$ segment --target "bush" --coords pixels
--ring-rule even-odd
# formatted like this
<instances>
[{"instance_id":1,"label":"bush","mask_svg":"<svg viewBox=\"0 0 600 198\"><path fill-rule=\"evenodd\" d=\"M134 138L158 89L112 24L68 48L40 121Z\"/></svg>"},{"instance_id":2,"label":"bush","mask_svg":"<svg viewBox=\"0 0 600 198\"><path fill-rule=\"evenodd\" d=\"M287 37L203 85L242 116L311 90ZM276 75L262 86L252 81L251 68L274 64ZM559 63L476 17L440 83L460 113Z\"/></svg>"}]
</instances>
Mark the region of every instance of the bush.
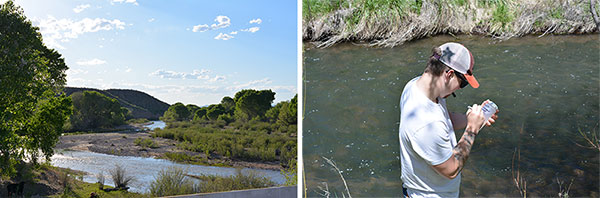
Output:
<instances>
[{"instance_id":1,"label":"bush","mask_svg":"<svg viewBox=\"0 0 600 198\"><path fill-rule=\"evenodd\" d=\"M198 185L186 178L184 172L181 168L171 167L165 170L161 170L155 178L155 181L152 182L150 186L150 193L154 196L166 196L186 194L191 194L195 193L199 191Z\"/></svg>"},{"instance_id":2,"label":"bush","mask_svg":"<svg viewBox=\"0 0 600 198\"><path fill-rule=\"evenodd\" d=\"M123 167L117 164L114 169L110 171L111 176L116 188L126 188L130 182L134 179L133 176L128 175Z\"/></svg>"},{"instance_id":3,"label":"bush","mask_svg":"<svg viewBox=\"0 0 600 198\"><path fill-rule=\"evenodd\" d=\"M159 146L152 140L148 138L137 138L134 142L134 144L140 146L144 148L158 148Z\"/></svg>"}]
</instances>

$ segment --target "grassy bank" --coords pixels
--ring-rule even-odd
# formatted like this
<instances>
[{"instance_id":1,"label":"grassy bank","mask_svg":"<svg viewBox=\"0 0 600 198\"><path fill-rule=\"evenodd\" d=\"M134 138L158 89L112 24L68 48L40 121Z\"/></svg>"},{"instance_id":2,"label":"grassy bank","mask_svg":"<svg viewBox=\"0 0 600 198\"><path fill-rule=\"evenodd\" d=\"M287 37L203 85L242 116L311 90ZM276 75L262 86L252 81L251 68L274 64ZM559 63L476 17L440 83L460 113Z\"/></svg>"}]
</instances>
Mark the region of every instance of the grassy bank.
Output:
<instances>
[{"instance_id":1,"label":"grassy bank","mask_svg":"<svg viewBox=\"0 0 600 198\"><path fill-rule=\"evenodd\" d=\"M591 10L590 0L563 0L559 1L545 0L444 0L436 1L412 0L303 0L302 26L303 30L303 40L313 43L319 47L327 47L340 42L363 42L371 46L392 47L407 41L440 34L479 34L486 35L500 39L505 39L532 34L544 35L549 34L573 34L599 32ZM600 12L599 5L595 5L596 13Z\"/></svg>"},{"instance_id":2,"label":"grassy bank","mask_svg":"<svg viewBox=\"0 0 600 198\"><path fill-rule=\"evenodd\" d=\"M241 169L237 169L235 175L229 176L199 175L201 176L187 175L184 170L173 167L161 171L156 177L155 181L151 183L150 192L151 196L165 196L186 194L201 193L217 192L250 189L272 187L277 185L265 177L258 175L254 172L250 172L246 174L242 174Z\"/></svg>"},{"instance_id":3,"label":"grassy bank","mask_svg":"<svg viewBox=\"0 0 600 198\"><path fill-rule=\"evenodd\" d=\"M296 149L295 124L290 130L282 131L276 130L276 124L254 120L247 122L234 122L230 123L215 121L204 121L182 122L173 122L169 123L167 128L154 130L152 137L160 137L169 139L173 139L178 141L177 147L186 150L203 153L203 156L189 156L185 154L169 153L164 156L173 161L190 163L226 165L233 160L240 161L256 162L279 163L283 166L286 167L290 161L296 158Z\"/></svg>"}]
</instances>

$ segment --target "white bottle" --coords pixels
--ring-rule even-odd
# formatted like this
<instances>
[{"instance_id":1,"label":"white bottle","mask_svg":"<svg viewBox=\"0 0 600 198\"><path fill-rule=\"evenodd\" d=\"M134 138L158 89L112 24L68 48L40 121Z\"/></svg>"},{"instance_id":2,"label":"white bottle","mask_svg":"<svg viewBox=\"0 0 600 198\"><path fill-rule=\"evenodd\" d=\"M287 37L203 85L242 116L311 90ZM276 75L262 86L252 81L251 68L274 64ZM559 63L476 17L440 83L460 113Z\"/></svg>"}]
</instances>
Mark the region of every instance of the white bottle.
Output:
<instances>
[{"instance_id":1,"label":"white bottle","mask_svg":"<svg viewBox=\"0 0 600 198\"><path fill-rule=\"evenodd\" d=\"M483 120L485 120L484 124L481 127L482 129L491 117L498 109L497 105L493 102L490 100L486 100L488 101L484 106L483 104L482 111L483 112L485 119Z\"/></svg>"}]
</instances>

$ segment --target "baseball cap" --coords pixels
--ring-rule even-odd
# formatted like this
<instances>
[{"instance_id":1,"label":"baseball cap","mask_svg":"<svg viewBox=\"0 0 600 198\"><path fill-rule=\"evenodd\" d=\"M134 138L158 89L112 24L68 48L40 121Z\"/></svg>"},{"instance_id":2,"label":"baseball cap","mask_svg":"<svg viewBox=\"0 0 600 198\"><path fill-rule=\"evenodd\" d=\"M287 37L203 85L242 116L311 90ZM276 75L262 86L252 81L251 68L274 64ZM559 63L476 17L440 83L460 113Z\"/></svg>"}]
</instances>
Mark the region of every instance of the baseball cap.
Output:
<instances>
[{"instance_id":1,"label":"baseball cap","mask_svg":"<svg viewBox=\"0 0 600 198\"><path fill-rule=\"evenodd\" d=\"M459 43L450 42L444 44L439 47L442 53L439 59L441 62L460 73L463 74L469 84L474 88L478 88L479 84L475 77L474 77L472 73L474 62L473 56L468 49Z\"/></svg>"}]
</instances>

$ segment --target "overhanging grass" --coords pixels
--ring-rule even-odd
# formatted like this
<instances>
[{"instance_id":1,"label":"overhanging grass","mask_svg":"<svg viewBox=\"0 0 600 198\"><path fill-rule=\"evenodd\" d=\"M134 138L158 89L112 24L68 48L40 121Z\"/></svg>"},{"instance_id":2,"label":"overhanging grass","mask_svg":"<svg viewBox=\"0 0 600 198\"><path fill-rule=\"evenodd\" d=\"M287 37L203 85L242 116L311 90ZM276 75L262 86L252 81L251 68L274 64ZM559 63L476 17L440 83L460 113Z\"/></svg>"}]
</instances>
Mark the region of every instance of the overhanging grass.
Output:
<instances>
[{"instance_id":1,"label":"overhanging grass","mask_svg":"<svg viewBox=\"0 0 600 198\"><path fill-rule=\"evenodd\" d=\"M439 1L427 0L303 0L303 39L312 43L319 47L327 47L340 42L367 42L369 46L376 46L391 47L407 41L440 34L482 34L503 40L513 37L531 34L557 34L590 33L597 31L589 6L589 1L540 1L518 0L443 0Z\"/></svg>"}]
</instances>

